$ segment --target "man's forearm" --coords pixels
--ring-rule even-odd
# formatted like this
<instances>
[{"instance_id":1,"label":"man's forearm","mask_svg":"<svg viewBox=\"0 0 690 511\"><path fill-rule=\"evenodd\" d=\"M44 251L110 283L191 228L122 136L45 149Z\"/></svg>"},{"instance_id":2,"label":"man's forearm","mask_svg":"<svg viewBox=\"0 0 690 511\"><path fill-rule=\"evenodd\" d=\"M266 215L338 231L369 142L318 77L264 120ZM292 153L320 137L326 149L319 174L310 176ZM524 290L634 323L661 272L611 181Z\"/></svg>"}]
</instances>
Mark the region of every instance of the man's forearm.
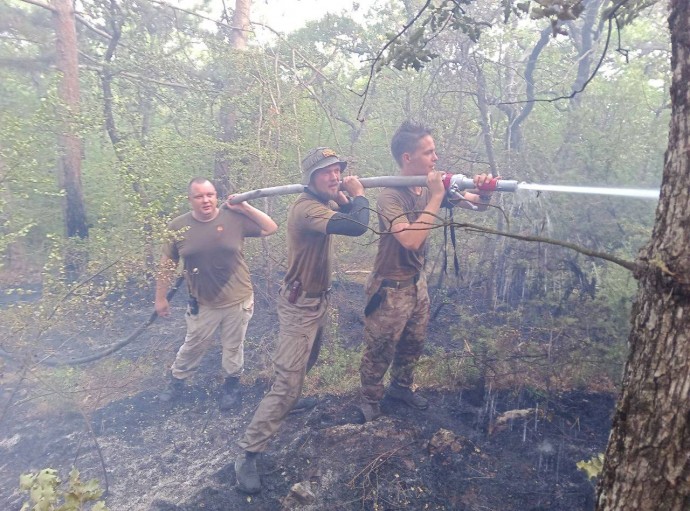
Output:
<instances>
[{"instance_id":1,"label":"man's forearm","mask_svg":"<svg viewBox=\"0 0 690 511\"><path fill-rule=\"evenodd\" d=\"M166 296L173 283L175 270L177 265L175 261L164 256L161 261L156 281L155 299L157 300L164 299Z\"/></svg>"},{"instance_id":2,"label":"man's forearm","mask_svg":"<svg viewBox=\"0 0 690 511\"><path fill-rule=\"evenodd\" d=\"M258 209L246 203L246 207L243 209L243 213L260 227L262 236L266 236L275 233L278 227L274 220L269 215Z\"/></svg>"},{"instance_id":3,"label":"man's forearm","mask_svg":"<svg viewBox=\"0 0 690 511\"><path fill-rule=\"evenodd\" d=\"M412 250L418 250L423 244L427 238L430 231L436 223L437 219L437 215L440 209L442 198L438 198L432 197L427 205L416 221L411 224L404 225L394 232L396 238L405 249Z\"/></svg>"}]
</instances>

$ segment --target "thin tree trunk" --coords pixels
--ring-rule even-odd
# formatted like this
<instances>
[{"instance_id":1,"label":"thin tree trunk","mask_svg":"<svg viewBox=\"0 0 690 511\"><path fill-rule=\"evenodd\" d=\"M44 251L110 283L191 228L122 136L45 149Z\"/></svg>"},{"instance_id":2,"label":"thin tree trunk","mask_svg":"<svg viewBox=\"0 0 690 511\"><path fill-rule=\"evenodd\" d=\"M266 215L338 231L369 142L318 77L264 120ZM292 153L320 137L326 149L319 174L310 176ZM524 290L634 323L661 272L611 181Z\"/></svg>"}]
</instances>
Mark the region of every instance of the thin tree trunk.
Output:
<instances>
[{"instance_id":1,"label":"thin tree trunk","mask_svg":"<svg viewBox=\"0 0 690 511\"><path fill-rule=\"evenodd\" d=\"M640 253L636 275L639 280L638 296L633 312L633 326L629 338L630 351L626 365L622 391L615 414L598 493L597 511L684 511L690 509L690 157L688 150L690 144L690 4L685 0L672 0L669 21L672 45L672 116L660 198L652 239Z\"/></svg>"}]
</instances>

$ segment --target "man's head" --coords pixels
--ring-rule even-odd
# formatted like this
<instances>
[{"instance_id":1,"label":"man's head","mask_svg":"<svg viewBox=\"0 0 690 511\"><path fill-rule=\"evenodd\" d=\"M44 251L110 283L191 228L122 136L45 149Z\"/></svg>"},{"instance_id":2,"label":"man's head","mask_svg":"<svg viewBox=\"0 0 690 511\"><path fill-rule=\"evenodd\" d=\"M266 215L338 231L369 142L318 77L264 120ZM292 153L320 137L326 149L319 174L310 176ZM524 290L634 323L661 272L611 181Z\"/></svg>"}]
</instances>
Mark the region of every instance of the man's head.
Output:
<instances>
[{"instance_id":1,"label":"man's head","mask_svg":"<svg viewBox=\"0 0 690 511\"><path fill-rule=\"evenodd\" d=\"M333 200L338 196L340 181L340 175L347 165L345 161L341 160L333 150L324 147L320 147L311 150L305 157L302 162L302 184L307 185L318 194L326 198Z\"/></svg>"},{"instance_id":2,"label":"man's head","mask_svg":"<svg viewBox=\"0 0 690 511\"><path fill-rule=\"evenodd\" d=\"M214 219L217 213L217 195L215 187L207 178L197 177L189 181L188 188L188 199L192 210L192 214L195 219L202 221L208 221Z\"/></svg>"},{"instance_id":3,"label":"man's head","mask_svg":"<svg viewBox=\"0 0 690 511\"><path fill-rule=\"evenodd\" d=\"M425 175L434 170L435 163L438 159L436 154L434 141L430 130L421 124L416 124L410 121L406 121L398 128L393 137L391 143L391 152L396 161L404 174L413 175Z\"/></svg>"}]
</instances>

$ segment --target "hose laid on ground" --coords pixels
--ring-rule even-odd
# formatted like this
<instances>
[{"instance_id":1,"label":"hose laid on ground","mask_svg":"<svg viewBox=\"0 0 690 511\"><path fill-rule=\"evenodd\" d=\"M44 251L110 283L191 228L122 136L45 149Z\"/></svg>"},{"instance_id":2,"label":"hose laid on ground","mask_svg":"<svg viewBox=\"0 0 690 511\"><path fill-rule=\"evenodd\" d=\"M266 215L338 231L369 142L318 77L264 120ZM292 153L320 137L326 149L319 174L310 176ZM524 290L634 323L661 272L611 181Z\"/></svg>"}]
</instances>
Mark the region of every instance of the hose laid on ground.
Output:
<instances>
[{"instance_id":1,"label":"hose laid on ground","mask_svg":"<svg viewBox=\"0 0 690 511\"><path fill-rule=\"evenodd\" d=\"M41 360L35 361L35 363L51 367L71 366L83 364L95 361L103 358L115 352L134 341L140 334L158 318L158 314L154 311L146 322L139 327L126 338L98 352L83 357L65 360L54 360L49 356ZM176 281L167 294L166 299L170 301L184 280L184 276L179 276ZM0 348L0 357L12 360L16 362L21 362L20 358Z\"/></svg>"}]
</instances>

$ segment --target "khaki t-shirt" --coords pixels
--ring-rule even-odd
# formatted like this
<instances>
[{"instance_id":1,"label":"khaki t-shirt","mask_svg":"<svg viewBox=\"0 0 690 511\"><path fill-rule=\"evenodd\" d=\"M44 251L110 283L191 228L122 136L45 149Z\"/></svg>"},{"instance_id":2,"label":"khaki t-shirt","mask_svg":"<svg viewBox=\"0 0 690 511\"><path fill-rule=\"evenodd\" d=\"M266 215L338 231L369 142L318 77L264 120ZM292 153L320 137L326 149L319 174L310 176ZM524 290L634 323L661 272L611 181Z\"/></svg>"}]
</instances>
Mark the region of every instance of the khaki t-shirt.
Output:
<instances>
[{"instance_id":1,"label":"khaki t-shirt","mask_svg":"<svg viewBox=\"0 0 690 511\"><path fill-rule=\"evenodd\" d=\"M425 208L429 200L429 193L427 188L421 188L421 194L417 195L407 187L389 187L382 190L377 199L377 210L379 218L380 232L389 232L393 224L404 223L413 224ZM421 272L424 264L424 257L426 240L417 251L405 249L396 239L393 234L382 234L379 240L378 250L374 264L374 270L380 277L397 280L408 279Z\"/></svg>"},{"instance_id":2,"label":"khaki t-shirt","mask_svg":"<svg viewBox=\"0 0 690 511\"><path fill-rule=\"evenodd\" d=\"M336 212L337 205L333 202L324 204L308 193L302 193L291 207L288 216L288 270L284 280L288 285L296 281L301 282L303 292L316 293L325 291L330 287L331 279L331 236L326 234L326 229L328 221Z\"/></svg>"},{"instance_id":3,"label":"khaki t-shirt","mask_svg":"<svg viewBox=\"0 0 690 511\"><path fill-rule=\"evenodd\" d=\"M185 278L191 295L196 297L200 304L216 307L234 305L251 296L252 288L249 271L243 255L243 247L244 237L258 237L261 233L260 226L244 215L221 207L216 218L205 223L194 219L190 211L170 221L168 228L173 232L171 241L163 247L163 254L177 262L182 257Z\"/></svg>"}]
</instances>

